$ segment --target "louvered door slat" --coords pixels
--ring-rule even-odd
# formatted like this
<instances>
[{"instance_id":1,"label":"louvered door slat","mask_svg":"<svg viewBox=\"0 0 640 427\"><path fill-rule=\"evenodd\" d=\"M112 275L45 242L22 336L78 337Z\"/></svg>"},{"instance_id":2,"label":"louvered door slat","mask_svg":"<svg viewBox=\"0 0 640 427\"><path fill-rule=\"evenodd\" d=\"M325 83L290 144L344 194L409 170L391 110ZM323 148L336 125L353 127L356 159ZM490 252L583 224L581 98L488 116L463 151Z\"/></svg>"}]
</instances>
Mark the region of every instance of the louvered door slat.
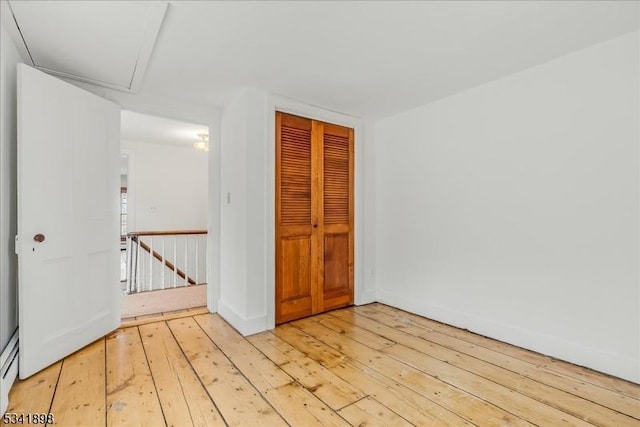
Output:
<instances>
[{"instance_id":1,"label":"louvered door slat","mask_svg":"<svg viewBox=\"0 0 640 427\"><path fill-rule=\"evenodd\" d=\"M281 187L280 191L281 197L281 225L305 225L311 223L311 129L296 129L290 124L285 123L281 128Z\"/></svg>"},{"instance_id":2,"label":"louvered door slat","mask_svg":"<svg viewBox=\"0 0 640 427\"><path fill-rule=\"evenodd\" d=\"M349 174L349 135L341 136L329 134L330 129L326 129L323 140L324 144L324 173L323 177L324 221L325 224L344 224L349 222L349 195L350 191Z\"/></svg>"}]
</instances>

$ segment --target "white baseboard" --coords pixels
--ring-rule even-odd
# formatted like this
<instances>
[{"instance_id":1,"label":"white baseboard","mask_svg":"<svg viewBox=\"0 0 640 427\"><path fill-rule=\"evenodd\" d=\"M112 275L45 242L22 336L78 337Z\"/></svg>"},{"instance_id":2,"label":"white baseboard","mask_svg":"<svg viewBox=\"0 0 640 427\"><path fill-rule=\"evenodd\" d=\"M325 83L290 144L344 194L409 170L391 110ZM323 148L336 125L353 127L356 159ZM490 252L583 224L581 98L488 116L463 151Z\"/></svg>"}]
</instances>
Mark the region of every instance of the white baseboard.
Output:
<instances>
[{"instance_id":1,"label":"white baseboard","mask_svg":"<svg viewBox=\"0 0 640 427\"><path fill-rule=\"evenodd\" d=\"M9 401L9 392L18 374L18 332L16 330L4 350L0 356L0 416L3 416L8 407Z\"/></svg>"},{"instance_id":2,"label":"white baseboard","mask_svg":"<svg viewBox=\"0 0 640 427\"><path fill-rule=\"evenodd\" d=\"M636 383L640 383L639 361L635 359L621 355L610 353L560 338L541 334L530 330L526 330L493 320L479 317L446 307L426 303L419 299L404 298L382 290L377 290L376 294L379 302L447 324L461 328L537 352L615 376Z\"/></svg>"},{"instance_id":3,"label":"white baseboard","mask_svg":"<svg viewBox=\"0 0 640 427\"><path fill-rule=\"evenodd\" d=\"M242 316L222 300L218 300L218 314L223 318L244 336L250 335L265 331L267 330L267 316L266 314L249 318Z\"/></svg>"},{"instance_id":4,"label":"white baseboard","mask_svg":"<svg viewBox=\"0 0 640 427\"><path fill-rule=\"evenodd\" d=\"M355 301L355 305L363 305L372 303L377 301L376 292L374 291L365 291L358 295Z\"/></svg>"}]
</instances>

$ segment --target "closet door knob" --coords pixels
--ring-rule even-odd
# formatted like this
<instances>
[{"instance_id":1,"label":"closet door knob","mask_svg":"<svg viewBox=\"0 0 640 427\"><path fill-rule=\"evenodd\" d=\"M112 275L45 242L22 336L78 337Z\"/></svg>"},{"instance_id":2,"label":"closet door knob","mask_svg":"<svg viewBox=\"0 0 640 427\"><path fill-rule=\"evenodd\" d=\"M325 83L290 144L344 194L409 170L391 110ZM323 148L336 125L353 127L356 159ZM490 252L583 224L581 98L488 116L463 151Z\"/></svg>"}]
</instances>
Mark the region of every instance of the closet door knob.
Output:
<instances>
[{"instance_id":1,"label":"closet door knob","mask_svg":"<svg viewBox=\"0 0 640 427\"><path fill-rule=\"evenodd\" d=\"M42 242L45 240L45 235L40 233L38 233L33 237L34 241L41 243Z\"/></svg>"}]
</instances>

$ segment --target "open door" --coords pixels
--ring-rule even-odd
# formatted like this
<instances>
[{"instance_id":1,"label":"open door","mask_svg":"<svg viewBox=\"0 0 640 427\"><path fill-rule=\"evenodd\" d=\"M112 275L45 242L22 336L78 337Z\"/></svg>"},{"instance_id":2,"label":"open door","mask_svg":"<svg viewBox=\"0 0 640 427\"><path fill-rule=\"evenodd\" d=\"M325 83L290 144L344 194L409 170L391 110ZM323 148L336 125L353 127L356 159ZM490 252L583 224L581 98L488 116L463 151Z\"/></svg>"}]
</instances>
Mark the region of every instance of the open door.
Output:
<instances>
[{"instance_id":1,"label":"open door","mask_svg":"<svg viewBox=\"0 0 640 427\"><path fill-rule=\"evenodd\" d=\"M19 266L19 362L20 378L26 378L118 327L120 323L119 244L119 156L120 108L110 102L20 63L17 70L18 90L18 238L17 247Z\"/></svg>"}]
</instances>

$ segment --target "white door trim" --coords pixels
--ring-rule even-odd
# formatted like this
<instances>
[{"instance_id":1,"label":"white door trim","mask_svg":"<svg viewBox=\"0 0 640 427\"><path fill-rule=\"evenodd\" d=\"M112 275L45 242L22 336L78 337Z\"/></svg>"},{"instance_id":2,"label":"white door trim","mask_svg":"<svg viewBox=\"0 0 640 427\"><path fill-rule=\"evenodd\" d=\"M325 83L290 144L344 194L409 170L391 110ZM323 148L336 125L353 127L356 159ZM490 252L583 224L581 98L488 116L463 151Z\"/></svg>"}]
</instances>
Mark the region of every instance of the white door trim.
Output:
<instances>
[{"instance_id":1,"label":"white door trim","mask_svg":"<svg viewBox=\"0 0 640 427\"><path fill-rule=\"evenodd\" d=\"M134 149L123 149L121 144L120 153L127 155L127 201L128 199L127 208L127 225L128 230L136 230L136 220L135 203L136 199L135 186L134 184L136 179L135 160L136 153Z\"/></svg>"}]
</instances>

